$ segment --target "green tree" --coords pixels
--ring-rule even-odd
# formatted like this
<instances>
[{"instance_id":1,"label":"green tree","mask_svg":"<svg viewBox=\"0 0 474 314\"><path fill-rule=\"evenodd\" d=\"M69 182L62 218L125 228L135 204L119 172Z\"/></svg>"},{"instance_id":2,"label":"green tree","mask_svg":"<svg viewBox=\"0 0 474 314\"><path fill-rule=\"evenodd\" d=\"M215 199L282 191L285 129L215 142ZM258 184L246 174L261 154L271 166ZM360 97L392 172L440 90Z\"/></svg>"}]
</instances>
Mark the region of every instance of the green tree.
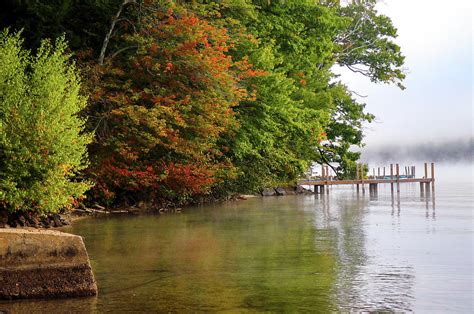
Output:
<instances>
[{"instance_id":1,"label":"green tree","mask_svg":"<svg viewBox=\"0 0 474 314\"><path fill-rule=\"evenodd\" d=\"M11 36L6 29L0 35L0 208L10 212L30 210L39 213L54 212L61 208L69 206L90 187L90 183L79 180L78 172L87 166L86 145L91 141L91 134L83 133L84 121L76 115L86 106L86 98L80 95L80 81L73 63L69 61L70 56L64 52L67 48L64 38L59 38L54 45L44 40L34 56L22 48L22 42L19 32Z\"/></svg>"},{"instance_id":2,"label":"green tree","mask_svg":"<svg viewBox=\"0 0 474 314\"><path fill-rule=\"evenodd\" d=\"M242 58L242 54L248 54L250 63L267 71L268 77L258 78L252 82L257 92L256 101L238 106L241 128L233 150L233 159L243 170L242 178L245 182L254 177L260 181L254 181L257 187L267 181L267 185L280 181L291 181L303 173L304 166L315 162L331 165L341 178L349 176L355 171L355 162L360 158L360 153L351 149L363 145L363 125L373 120L373 116L365 111L365 105L355 100L350 90L340 82L333 70L335 66L346 67L353 71L369 77L373 82L394 83L402 87L400 83L405 76L401 68L404 59L399 48L393 41L397 33L389 18L377 13L374 0L355 1L343 6L337 1L288 1L243 0L213 2L203 1L197 6L193 0L192 5L218 23L225 23L231 32L239 37L240 27L255 37L255 42L241 41L233 53L233 57ZM256 166L255 156L262 156L260 166ZM282 173L285 167L293 171ZM277 76L280 83L274 82ZM295 163L301 167L292 167Z\"/></svg>"}]
</instances>

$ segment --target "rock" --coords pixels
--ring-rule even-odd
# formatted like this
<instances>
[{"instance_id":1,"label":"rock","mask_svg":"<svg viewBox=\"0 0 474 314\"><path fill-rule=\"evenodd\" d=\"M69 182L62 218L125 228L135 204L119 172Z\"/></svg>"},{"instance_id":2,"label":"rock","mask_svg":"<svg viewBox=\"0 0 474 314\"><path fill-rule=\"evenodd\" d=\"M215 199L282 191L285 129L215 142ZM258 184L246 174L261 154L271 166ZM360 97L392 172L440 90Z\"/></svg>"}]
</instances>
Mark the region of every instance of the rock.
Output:
<instances>
[{"instance_id":1,"label":"rock","mask_svg":"<svg viewBox=\"0 0 474 314\"><path fill-rule=\"evenodd\" d=\"M0 299L44 298L86 296L97 295L97 288L83 240L80 236L49 230L25 229L0 229Z\"/></svg>"},{"instance_id":2,"label":"rock","mask_svg":"<svg viewBox=\"0 0 474 314\"><path fill-rule=\"evenodd\" d=\"M8 220L7 224L13 228L16 228L18 224L17 223L16 219L12 216L11 215L8 219Z\"/></svg>"},{"instance_id":3,"label":"rock","mask_svg":"<svg viewBox=\"0 0 474 314\"><path fill-rule=\"evenodd\" d=\"M70 225L71 224L68 220L64 218L60 218L60 223L61 221L62 225Z\"/></svg>"},{"instance_id":4,"label":"rock","mask_svg":"<svg viewBox=\"0 0 474 314\"><path fill-rule=\"evenodd\" d=\"M280 187L277 187L274 189L277 195L279 196L283 196L287 194L286 190L284 188Z\"/></svg>"},{"instance_id":5,"label":"rock","mask_svg":"<svg viewBox=\"0 0 474 314\"><path fill-rule=\"evenodd\" d=\"M18 220L17 220L19 225L23 227L24 226L26 226L26 220L24 216L23 215L19 215Z\"/></svg>"},{"instance_id":6,"label":"rock","mask_svg":"<svg viewBox=\"0 0 474 314\"><path fill-rule=\"evenodd\" d=\"M41 225L45 228L50 228L51 226L51 224L48 218L43 216L42 218L41 216Z\"/></svg>"},{"instance_id":7,"label":"rock","mask_svg":"<svg viewBox=\"0 0 474 314\"><path fill-rule=\"evenodd\" d=\"M297 185L295 188L295 192L298 194L312 194L313 192L311 190L307 189L300 185Z\"/></svg>"},{"instance_id":8,"label":"rock","mask_svg":"<svg viewBox=\"0 0 474 314\"><path fill-rule=\"evenodd\" d=\"M60 218L61 219L60 215L56 214L53 214L52 217L53 223L54 221L54 226L57 227L61 227L62 225Z\"/></svg>"},{"instance_id":9,"label":"rock","mask_svg":"<svg viewBox=\"0 0 474 314\"><path fill-rule=\"evenodd\" d=\"M0 211L0 228L5 228L7 224L8 220L8 215L7 211Z\"/></svg>"},{"instance_id":10,"label":"rock","mask_svg":"<svg viewBox=\"0 0 474 314\"><path fill-rule=\"evenodd\" d=\"M276 194L276 193L275 189L271 189L267 188L268 189L263 189L261 193L263 197L264 196L275 196Z\"/></svg>"},{"instance_id":11,"label":"rock","mask_svg":"<svg viewBox=\"0 0 474 314\"><path fill-rule=\"evenodd\" d=\"M24 215L26 216L25 217L28 222L30 226L37 227L39 227L40 222L39 221L33 214L29 213L28 213Z\"/></svg>"}]
</instances>

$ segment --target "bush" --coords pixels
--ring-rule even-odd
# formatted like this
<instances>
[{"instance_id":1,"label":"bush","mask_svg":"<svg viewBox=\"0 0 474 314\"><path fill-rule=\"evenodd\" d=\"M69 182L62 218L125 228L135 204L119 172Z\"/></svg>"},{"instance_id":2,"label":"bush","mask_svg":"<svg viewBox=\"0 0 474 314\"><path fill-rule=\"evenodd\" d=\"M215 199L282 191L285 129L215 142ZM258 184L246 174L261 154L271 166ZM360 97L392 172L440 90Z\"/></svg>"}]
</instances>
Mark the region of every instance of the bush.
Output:
<instances>
[{"instance_id":1,"label":"bush","mask_svg":"<svg viewBox=\"0 0 474 314\"><path fill-rule=\"evenodd\" d=\"M0 33L0 211L6 210L12 213L19 211L32 211L40 214L57 211L72 204L91 186L89 182L79 180L77 173L87 165L86 145L92 140L91 134L83 133L85 121L77 115L86 106L86 98L80 95L80 81L73 63L69 61L70 56L65 54L66 44L62 37L53 44L44 40L34 56L22 47L21 33L11 34L6 30Z\"/></svg>"}]
</instances>

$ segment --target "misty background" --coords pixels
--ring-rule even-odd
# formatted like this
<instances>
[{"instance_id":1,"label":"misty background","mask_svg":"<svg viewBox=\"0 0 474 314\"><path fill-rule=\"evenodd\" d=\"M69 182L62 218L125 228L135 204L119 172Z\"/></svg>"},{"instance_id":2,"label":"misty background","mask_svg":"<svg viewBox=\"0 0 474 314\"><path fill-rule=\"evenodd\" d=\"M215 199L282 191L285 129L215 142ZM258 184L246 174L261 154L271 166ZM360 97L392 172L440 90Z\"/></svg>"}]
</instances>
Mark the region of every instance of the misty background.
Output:
<instances>
[{"instance_id":1,"label":"misty background","mask_svg":"<svg viewBox=\"0 0 474 314\"><path fill-rule=\"evenodd\" d=\"M363 150L363 162L370 162L397 161L411 161L416 160L436 162L467 162L472 163L474 160L474 137L469 139L463 139L437 142L431 141L423 143L409 144L378 145L371 147L365 147Z\"/></svg>"},{"instance_id":2,"label":"misty background","mask_svg":"<svg viewBox=\"0 0 474 314\"><path fill-rule=\"evenodd\" d=\"M357 97L359 101L366 104L366 110L376 116L376 121L366 126L365 146L362 150L363 161L380 160L392 160L461 161L473 163L473 124L474 116L472 103L473 95L473 55L472 51L473 33L473 4L471 0L461 0L450 2L435 0L384 0L377 4L378 10L391 18L400 35L396 40L406 57L405 64L407 76L404 83L407 89L403 90L391 85L372 84L368 79L344 69L338 69L341 78L352 90L365 97Z\"/></svg>"}]
</instances>

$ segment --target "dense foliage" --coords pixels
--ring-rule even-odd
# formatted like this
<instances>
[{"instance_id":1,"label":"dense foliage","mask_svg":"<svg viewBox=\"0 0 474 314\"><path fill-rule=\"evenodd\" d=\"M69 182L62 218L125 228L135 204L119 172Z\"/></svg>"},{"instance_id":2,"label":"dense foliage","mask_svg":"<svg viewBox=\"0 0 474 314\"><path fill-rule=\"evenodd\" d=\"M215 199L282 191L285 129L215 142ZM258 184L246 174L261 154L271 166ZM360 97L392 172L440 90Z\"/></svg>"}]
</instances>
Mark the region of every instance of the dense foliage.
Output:
<instances>
[{"instance_id":1,"label":"dense foliage","mask_svg":"<svg viewBox=\"0 0 474 314\"><path fill-rule=\"evenodd\" d=\"M84 128L84 120L78 118L77 113L85 107L86 99L79 94L80 82L76 74L74 65L69 62L69 57L65 52L66 46L63 39L59 38L53 46L49 41L43 41L34 57L22 48L19 34L10 35L5 30L0 37L0 210L17 211L31 210L42 213L53 212L59 208L71 206L85 191L90 185L86 182L77 182L76 174L86 166L86 145L91 141L91 136L82 132Z\"/></svg>"},{"instance_id":2,"label":"dense foliage","mask_svg":"<svg viewBox=\"0 0 474 314\"><path fill-rule=\"evenodd\" d=\"M125 201L148 198L153 199L184 198L208 192L214 184L232 175L233 167L231 161L223 155L228 148L218 141L225 134L230 134L238 127L233 108L247 96L246 90L238 87L238 82L257 73L250 72L246 64L235 62L226 53L232 43L225 29L215 27L194 15L182 10L177 18L172 9L155 11L144 7L145 13L137 23L137 33L123 35L123 43L133 48L131 53L109 60L105 68L100 68L99 80L93 93L91 113L100 113L96 128L99 140L93 146L95 161L92 171L97 183L96 191L107 198L119 197Z\"/></svg>"},{"instance_id":3,"label":"dense foliage","mask_svg":"<svg viewBox=\"0 0 474 314\"><path fill-rule=\"evenodd\" d=\"M153 202L186 200L211 193L254 192L268 186L292 183L314 163L328 164L342 177L353 177L360 154L353 148L363 145L363 126L374 118L340 81L334 71L334 67L343 67L367 77L375 83L393 83L403 88L403 57L398 46L392 42L397 33L389 18L379 14L375 8L376 0L354 1L342 6L337 0L301 0L297 1L257 0L185 1L149 0L29 1L9 0L4 4L5 26L24 29L28 46L35 48L43 36L66 34L86 77L85 90L90 96L89 106L82 112L88 119L87 130L95 132L95 140L89 147L91 165L85 173L96 184L89 196L110 202L132 204L142 200ZM10 13L16 13L15 21L7 20Z\"/></svg>"}]
</instances>

